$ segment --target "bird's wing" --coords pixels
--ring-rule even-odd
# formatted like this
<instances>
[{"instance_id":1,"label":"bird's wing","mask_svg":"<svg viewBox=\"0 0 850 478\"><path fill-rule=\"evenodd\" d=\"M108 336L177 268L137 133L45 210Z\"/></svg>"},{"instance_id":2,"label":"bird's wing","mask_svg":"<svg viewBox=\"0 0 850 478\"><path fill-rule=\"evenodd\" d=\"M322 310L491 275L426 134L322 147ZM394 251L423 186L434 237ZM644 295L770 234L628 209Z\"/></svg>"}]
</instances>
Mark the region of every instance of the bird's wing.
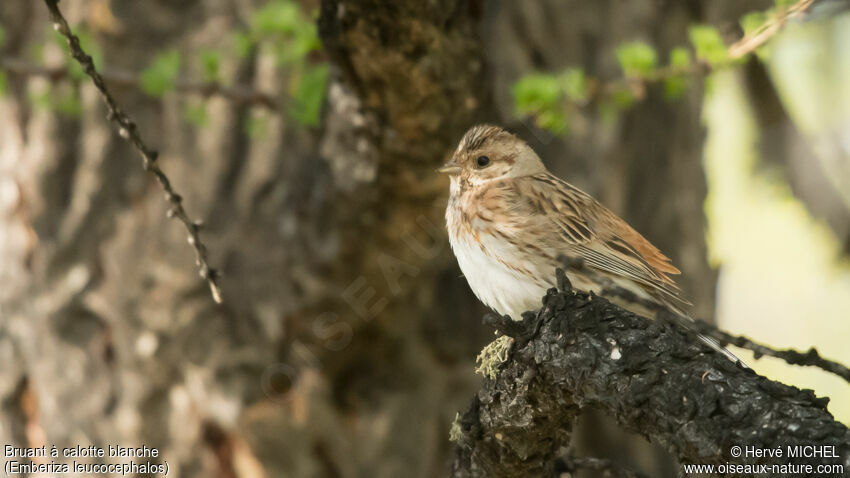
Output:
<instances>
[{"instance_id":1,"label":"bird's wing","mask_svg":"<svg viewBox=\"0 0 850 478\"><path fill-rule=\"evenodd\" d=\"M550 174L546 173L512 180L510 186L514 194L507 203L511 204L511 216L522 216L521 226L524 230L523 237L540 237L536 246L551 255L564 255L583 260L586 265L607 274L628 279L640 284L652 295L664 297L665 302L682 305L688 303L680 296L678 287L669 275L680 273L668 258L623 220L582 191Z\"/></svg>"},{"instance_id":2,"label":"bird's wing","mask_svg":"<svg viewBox=\"0 0 850 478\"><path fill-rule=\"evenodd\" d=\"M502 247L511 249L502 252L509 254L524 253L526 267L541 257L551 264L558 261L560 255L583 259L586 265L606 274L631 280L638 284L660 303L669 306L682 317L693 320L677 308L690 303L679 295L679 289L669 275L680 273L660 251L624 221L585 193L552 175L544 174L499 182L482 190L475 199L478 207L475 221L492 235L501 236ZM733 361L747 367L736 356L721 346L713 338L698 335L704 342Z\"/></svg>"}]
</instances>

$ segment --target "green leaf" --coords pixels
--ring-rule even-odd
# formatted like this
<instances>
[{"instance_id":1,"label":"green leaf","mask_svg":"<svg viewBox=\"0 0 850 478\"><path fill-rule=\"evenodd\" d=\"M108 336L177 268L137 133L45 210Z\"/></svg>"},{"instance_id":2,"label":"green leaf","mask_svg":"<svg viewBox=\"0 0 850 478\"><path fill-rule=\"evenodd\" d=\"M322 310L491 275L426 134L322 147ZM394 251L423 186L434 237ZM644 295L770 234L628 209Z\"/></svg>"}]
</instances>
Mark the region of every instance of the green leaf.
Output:
<instances>
[{"instance_id":1,"label":"green leaf","mask_svg":"<svg viewBox=\"0 0 850 478\"><path fill-rule=\"evenodd\" d=\"M285 66L298 62L306 58L309 53L321 49L321 45L315 25L306 21L295 28L284 37L274 37L271 46L272 46L278 65Z\"/></svg>"},{"instance_id":2,"label":"green leaf","mask_svg":"<svg viewBox=\"0 0 850 478\"><path fill-rule=\"evenodd\" d=\"M8 79L5 71L0 71L0 97L1 97L5 96L8 89Z\"/></svg>"},{"instance_id":3,"label":"green leaf","mask_svg":"<svg viewBox=\"0 0 850 478\"><path fill-rule=\"evenodd\" d=\"M205 127L209 121L207 110L205 102L202 101L196 104L190 104L185 107L183 115L184 119L191 124L199 128Z\"/></svg>"},{"instance_id":4,"label":"green leaf","mask_svg":"<svg viewBox=\"0 0 850 478\"><path fill-rule=\"evenodd\" d=\"M652 46L642 42L633 42L618 46L616 52L617 59L625 75L629 77L639 77L644 76L650 73L655 69L657 60L657 55Z\"/></svg>"},{"instance_id":5,"label":"green leaf","mask_svg":"<svg viewBox=\"0 0 850 478\"><path fill-rule=\"evenodd\" d=\"M304 59L309 53L321 49L321 44L317 30L316 22L305 14L300 5L292 0L273 0L256 12L252 18L251 25L251 35L254 40L270 40L271 48L279 65L289 65Z\"/></svg>"},{"instance_id":6,"label":"green leaf","mask_svg":"<svg viewBox=\"0 0 850 478\"><path fill-rule=\"evenodd\" d=\"M745 35L753 32L759 28L767 22L769 18L767 12L755 11L746 14L742 16L739 22Z\"/></svg>"},{"instance_id":7,"label":"green leaf","mask_svg":"<svg viewBox=\"0 0 850 478\"><path fill-rule=\"evenodd\" d=\"M692 25L689 29L689 37L696 51L697 57L713 66L729 61L728 50L719 33L714 27L703 25Z\"/></svg>"},{"instance_id":8,"label":"green leaf","mask_svg":"<svg viewBox=\"0 0 850 478\"><path fill-rule=\"evenodd\" d=\"M208 49L200 51L200 58L202 70L202 76L205 82L217 82L219 78L220 63L221 57L219 51Z\"/></svg>"},{"instance_id":9,"label":"green leaf","mask_svg":"<svg viewBox=\"0 0 850 478\"><path fill-rule=\"evenodd\" d=\"M149 66L141 72L140 79L140 84L143 91L152 96L158 97L173 89L179 72L181 57L179 52L175 50L170 50L156 56Z\"/></svg>"},{"instance_id":10,"label":"green leaf","mask_svg":"<svg viewBox=\"0 0 850 478\"><path fill-rule=\"evenodd\" d=\"M676 74L664 80L664 89L666 98L672 100L680 98L685 92L689 84L689 79L686 73L691 66L691 55L687 48L681 47L676 47L670 51L670 67Z\"/></svg>"},{"instance_id":11,"label":"green leaf","mask_svg":"<svg viewBox=\"0 0 850 478\"><path fill-rule=\"evenodd\" d=\"M321 44L315 22L304 21L295 31L291 43L292 55L297 58L302 58L311 52L321 50Z\"/></svg>"},{"instance_id":12,"label":"green leaf","mask_svg":"<svg viewBox=\"0 0 850 478\"><path fill-rule=\"evenodd\" d=\"M689 81L686 77L680 76L675 76L665 79L664 84L664 89L665 97L669 100L675 100L681 98L687 90Z\"/></svg>"},{"instance_id":13,"label":"green leaf","mask_svg":"<svg viewBox=\"0 0 850 478\"><path fill-rule=\"evenodd\" d=\"M255 13L252 19L252 31L259 34L291 33L302 21L301 11L299 6L293 2L288 0L274 0L267 3Z\"/></svg>"},{"instance_id":14,"label":"green leaf","mask_svg":"<svg viewBox=\"0 0 850 478\"><path fill-rule=\"evenodd\" d=\"M574 67L566 70L561 75L561 81L564 94L571 100L577 102L582 102L586 100L588 95L587 88L587 82L584 71L580 68Z\"/></svg>"},{"instance_id":15,"label":"green leaf","mask_svg":"<svg viewBox=\"0 0 850 478\"><path fill-rule=\"evenodd\" d=\"M740 19L740 23L745 35L750 35L771 22L776 12L774 8L768 10L763 12L752 12L745 15ZM755 50L755 54L763 61L767 61L770 51L772 50L770 41L767 43L762 45Z\"/></svg>"},{"instance_id":16,"label":"green leaf","mask_svg":"<svg viewBox=\"0 0 850 478\"><path fill-rule=\"evenodd\" d=\"M556 110L552 109L539 112L534 118L535 124L539 127L556 135L562 135L567 132L568 126L567 118L561 110Z\"/></svg>"},{"instance_id":17,"label":"green leaf","mask_svg":"<svg viewBox=\"0 0 850 478\"><path fill-rule=\"evenodd\" d=\"M777 9L785 9L791 6L796 3L797 3L797 0L775 0L775 5Z\"/></svg>"},{"instance_id":18,"label":"green leaf","mask_svg":"<svg viewBox=\"0 0 850 478\"><path fill-rule=\"evenodd\" d=\"M578 98L586 95L586 91L584 76L582 70L574 69L559 75L543 73L530 74L523 77L513 85L512 92L516 113L521 116L532 115L536 125L557 135L565 133L568 127L568 122L561 104L564 95Z\"/></svg>"},{"instance_id":19,"label":"green leaf","mask_svg":"<svg viewBox=\"0 0 850 478\"><path fill-rule=\"evenodd\" d=\"M687 70L691 65L691 56L689 50L684 47L676 47L671 50L669 58L671 67L676 70L681 71Z\"/></svg>"},{"instance_id":20,"label":"green leaf","mask_svg":"<svg viewBox=\"0 0 850 478\"><path fill-rule=\"evenodd\" d=\"M317 126L319 123L321 111L325 96L329 73L329 69L327 65L323 65L307 66L296 80L293 95L293 102L289 110L290 116L302 125L313 126Z\"/></svg>"},{"instance_id":21,"label":"green leaf","mask_svg":"<svg viewBox=\"0 0 850 478\"><path fill-rule=\"evenodd\" d=\"M530 113L535 113L545 109L549 109L558 106L562 93L561 83L558 77L552 74L537 73L524 76L512 86L512 94L514 98L515 108L518 114L522 115Z\"/></svg>"}]
</instances>

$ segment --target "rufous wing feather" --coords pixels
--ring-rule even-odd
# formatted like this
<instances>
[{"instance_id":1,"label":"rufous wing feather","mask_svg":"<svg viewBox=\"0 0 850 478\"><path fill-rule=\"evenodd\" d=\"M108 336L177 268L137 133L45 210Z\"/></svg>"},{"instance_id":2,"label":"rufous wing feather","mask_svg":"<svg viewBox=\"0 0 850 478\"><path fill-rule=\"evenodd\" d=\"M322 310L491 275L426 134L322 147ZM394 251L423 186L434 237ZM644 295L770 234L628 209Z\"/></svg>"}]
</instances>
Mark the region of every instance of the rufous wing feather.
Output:
<instances>
[{"instance_id":1,"label":"rufous wing feather","mask_svg":"<svg viewBox=\"0 0 850 478\"><path fill-rule=\"evenodd\" d=\"M678 287L669 275L681 273L665 255L624 221L584 192L548 173L528 178L527 191L522 191L523 196L539 198L541 213L554 228L561 238L564 254L580 256L590 266L609 274L626 278L643 285L647 292L668 304L689 304L680 296Z\"/></svg>"}]
</instances>

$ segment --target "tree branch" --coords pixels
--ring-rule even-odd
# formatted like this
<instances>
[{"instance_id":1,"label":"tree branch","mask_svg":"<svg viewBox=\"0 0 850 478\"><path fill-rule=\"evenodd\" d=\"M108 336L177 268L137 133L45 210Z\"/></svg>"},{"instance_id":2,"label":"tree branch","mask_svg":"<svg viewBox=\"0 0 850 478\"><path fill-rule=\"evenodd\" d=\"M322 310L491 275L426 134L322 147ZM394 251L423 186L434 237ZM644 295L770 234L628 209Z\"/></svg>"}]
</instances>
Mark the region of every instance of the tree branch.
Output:
<instances>
[{"instance_id":1,"label":"tree branch","mask_svg":"<svg viewBox=\"0 0 850 478\"><path fill-rule=\"evenodd\" d=\"M801 352L791 349L780 350L757 342L745 336L731 334L706 321L679 316L663 306L655 302L643 299L631 292L616 285L608 277L597 273L593 268L585 268L582 261L567 257L560 257L566 269L581 269L583 274L593 275L595 281L604 285L602 295L608 297L618 297L630 302L638 304L648 310L656 313L660 319L680 324L701 334L716 339L723 347L730 344L754 352L754 358L758 359L764 356L770 356L784 360L787 364L802 366L813 366L834 374L850 382L850 368L838 362L824 358L820 355L816 348L812 347L806 352Z\"/></svg>"},{"instance_id":2,"label":"tree branch","mask_svg":"<svg viewBox=\"0 0 850 478\"><path fill-rule=\"evenodd\" d=\"M842 464L850 473L850 431L825 409L829 399L816 397L811 390L802 390L772 381L736 364L699 342L692 332L665 320L651 320L630 313L597 296L571 290L566 276L559 270L561 290L550 289L541 310L517 324L506 318L496 321L497 328L515 339L511 353L492 380L488 378L454 428L453 437L458 444L451 474L456 477L500 476L509 477L552 475L560 450L569 445L574 420L586 408L596 408L613 417L624 429L639 433L663 446L683 463L700 464L755 463ZM763 449L790 446L833 446L839 458L736 458L730 449L735 446Z\"/></svg>"},{"instance_id":3,"label":"tree branch","mask_svg":"<svg viewBox=\"0 0 850 478\"><path fill-rule=\"evenodd\" d=\"M116 125L122 138L130 142L142 156L144 169L153 175L161 186L170 205L168 216L178 219L185 227L188 233L188 241L195 251L200 276L208 283L213 299L218 303L222 302L221 292L218 283L218 271L209 265L207 257L207 249L200 237L201 223L190 219L182 204L182 197L175 192L168 177L157 164L158 152L149 147L142 139L136 124L122 110L106 87L104 80L95 68L92 58L82 49L78 37L74 35L58 7L58 0L44 0L56 30L67 40L73 58L78 62L100 92L108 108L108 119Z\"/></svg>"},{"instance_id":4,"label":"tree branch","mask_svg":"<svg viewBox=\"0 0 850 478\"><path fill-rule=\"evenodd\" d=\"M753 52L758 48L762 46L785 26L787 22L797 16L805 14L814 3L814 0L798 0L795 4L791 5L786 8L780 8L776 15L756 30L746 35L729 47L728 51L731 58L735 59L740 58Z\"/></svg>"},{"instance_id":5,"label":"tree branch","mask_svg":"<svg viewBox=\"0 0 850 478\"><path fill-rule=\"evenodd\" d=\"M714 338L723 346L731 344L754 352L756 360L765 355L783 360L789 364L803 366L813 366L834 374L850 383L850 368L838 362L824 358L820 355L816 348L812 347L806 353L791 349L779 350L763 344L758 343L745 336L731 334L718 328L713 324L698 320L693 322L695 329L702 334Z\"/></svg>"},{"instance_id":6,"label":"tree branch","mask_svg":"<svg viewBox=\"0 0 850 478\"><path fill-rule=\"evenodd\" d=\"M657 68L650 73L632 77L626 77L601 86L600 92L611 92L629 85L633 87L654 83L658 83L671 78L683 76L705 75L715 71L735 65L742 58L754 52L781 31L790 20L798 16L806 14L815 0L798 0L796 3L786 8L781 8L759 27L754 31L745 35L727 48L728 60L717 64L713 64L705 60L699 60L686 67L678 67L670 66Z\"/></svg>"},{"instance_id":7,"label":"tree branch","mask_svg":"<svg viewBox=\"0 0 850 478\"><path fill-rule=\"evenodd\" d=\"M799 0L792 5L775 9L761 25L753 31L746 34L725 49L725 56L721 59L710 59L697 57L694 62L688 58L686 64L671 64L664 66L653 66L647 71L635 71L625 72L624 76L610 79L589 77L584 80L582 68L566 68L565 72L580 72L583 86L574 91L570 92L566 86L562 86L557 100L562 107L568 111L578 110L588 105L617 97L621 93L627 93L640 100L646 97L649 86L670 80L704 76L717 71L739 65L742 59L753 53L776 35L793 19L809 14L816 0ZM539 104L522 109L524 118L532 119L539 118L541 113L548 112L549 105L545 102L538 102ZM546 128L541 122L537 124Z\"/></svg>"},{"instance_id":8,"label":"tree branch","mask_svg":"<svg viewBox=\"0 0 850 478\"><path fill-rule=\"evenodd\" d=\"M784 360L787 364L802 366L813 366L834 374L850 382L850 368L838 362L821 357L816 348L812 347L805 353L790 349L780 350L757 342L743 335L734 335L718 328L715 324L705 321L678 316L657 303L643 300L632 293L609 283L604 290L603 296L617 296L640 304L648 309L656 312L661 319L681 324L702 334L717 340L723 347L730 344L754 352L754 358L758 359L764 356L770 356Z\"/></svg>"}]
</instances>

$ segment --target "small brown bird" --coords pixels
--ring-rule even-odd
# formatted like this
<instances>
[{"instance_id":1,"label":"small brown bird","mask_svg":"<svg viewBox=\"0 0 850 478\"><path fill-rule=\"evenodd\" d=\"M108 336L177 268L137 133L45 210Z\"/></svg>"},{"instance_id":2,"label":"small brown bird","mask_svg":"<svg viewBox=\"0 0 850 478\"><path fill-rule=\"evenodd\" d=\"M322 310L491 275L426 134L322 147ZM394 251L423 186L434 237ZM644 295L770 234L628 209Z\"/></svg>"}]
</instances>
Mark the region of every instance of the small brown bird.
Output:
<instances>
[{"instance_id":1,"label":"small brown bird","mask_svg":"<svg viewBox=\"0 0 850 478\"><path fill-rule=\"evenodd\" d=\"M662 305L682 315L681 308L689 305L670 276L680 273L668 258L623 220L584 192L549 173L536 153L523 141L499 127L482 125L473 127L465 134L451 159L438 171L451 176L450 196L446 213L447 227L451 245L462 271L475 295L485 304L497 312L520 321L522 312L539 308L547 289L555 286L555 269L563 266L562 257L580 259L586 271L567 269L568 280L577 289L605 296L606 281L630 292L643 300ZM644 307L617 300L619 304L642 315L647 315ZM735 357L710 338L701 337L711 346L736 361Z\"/></svg>"}]
</instances>

